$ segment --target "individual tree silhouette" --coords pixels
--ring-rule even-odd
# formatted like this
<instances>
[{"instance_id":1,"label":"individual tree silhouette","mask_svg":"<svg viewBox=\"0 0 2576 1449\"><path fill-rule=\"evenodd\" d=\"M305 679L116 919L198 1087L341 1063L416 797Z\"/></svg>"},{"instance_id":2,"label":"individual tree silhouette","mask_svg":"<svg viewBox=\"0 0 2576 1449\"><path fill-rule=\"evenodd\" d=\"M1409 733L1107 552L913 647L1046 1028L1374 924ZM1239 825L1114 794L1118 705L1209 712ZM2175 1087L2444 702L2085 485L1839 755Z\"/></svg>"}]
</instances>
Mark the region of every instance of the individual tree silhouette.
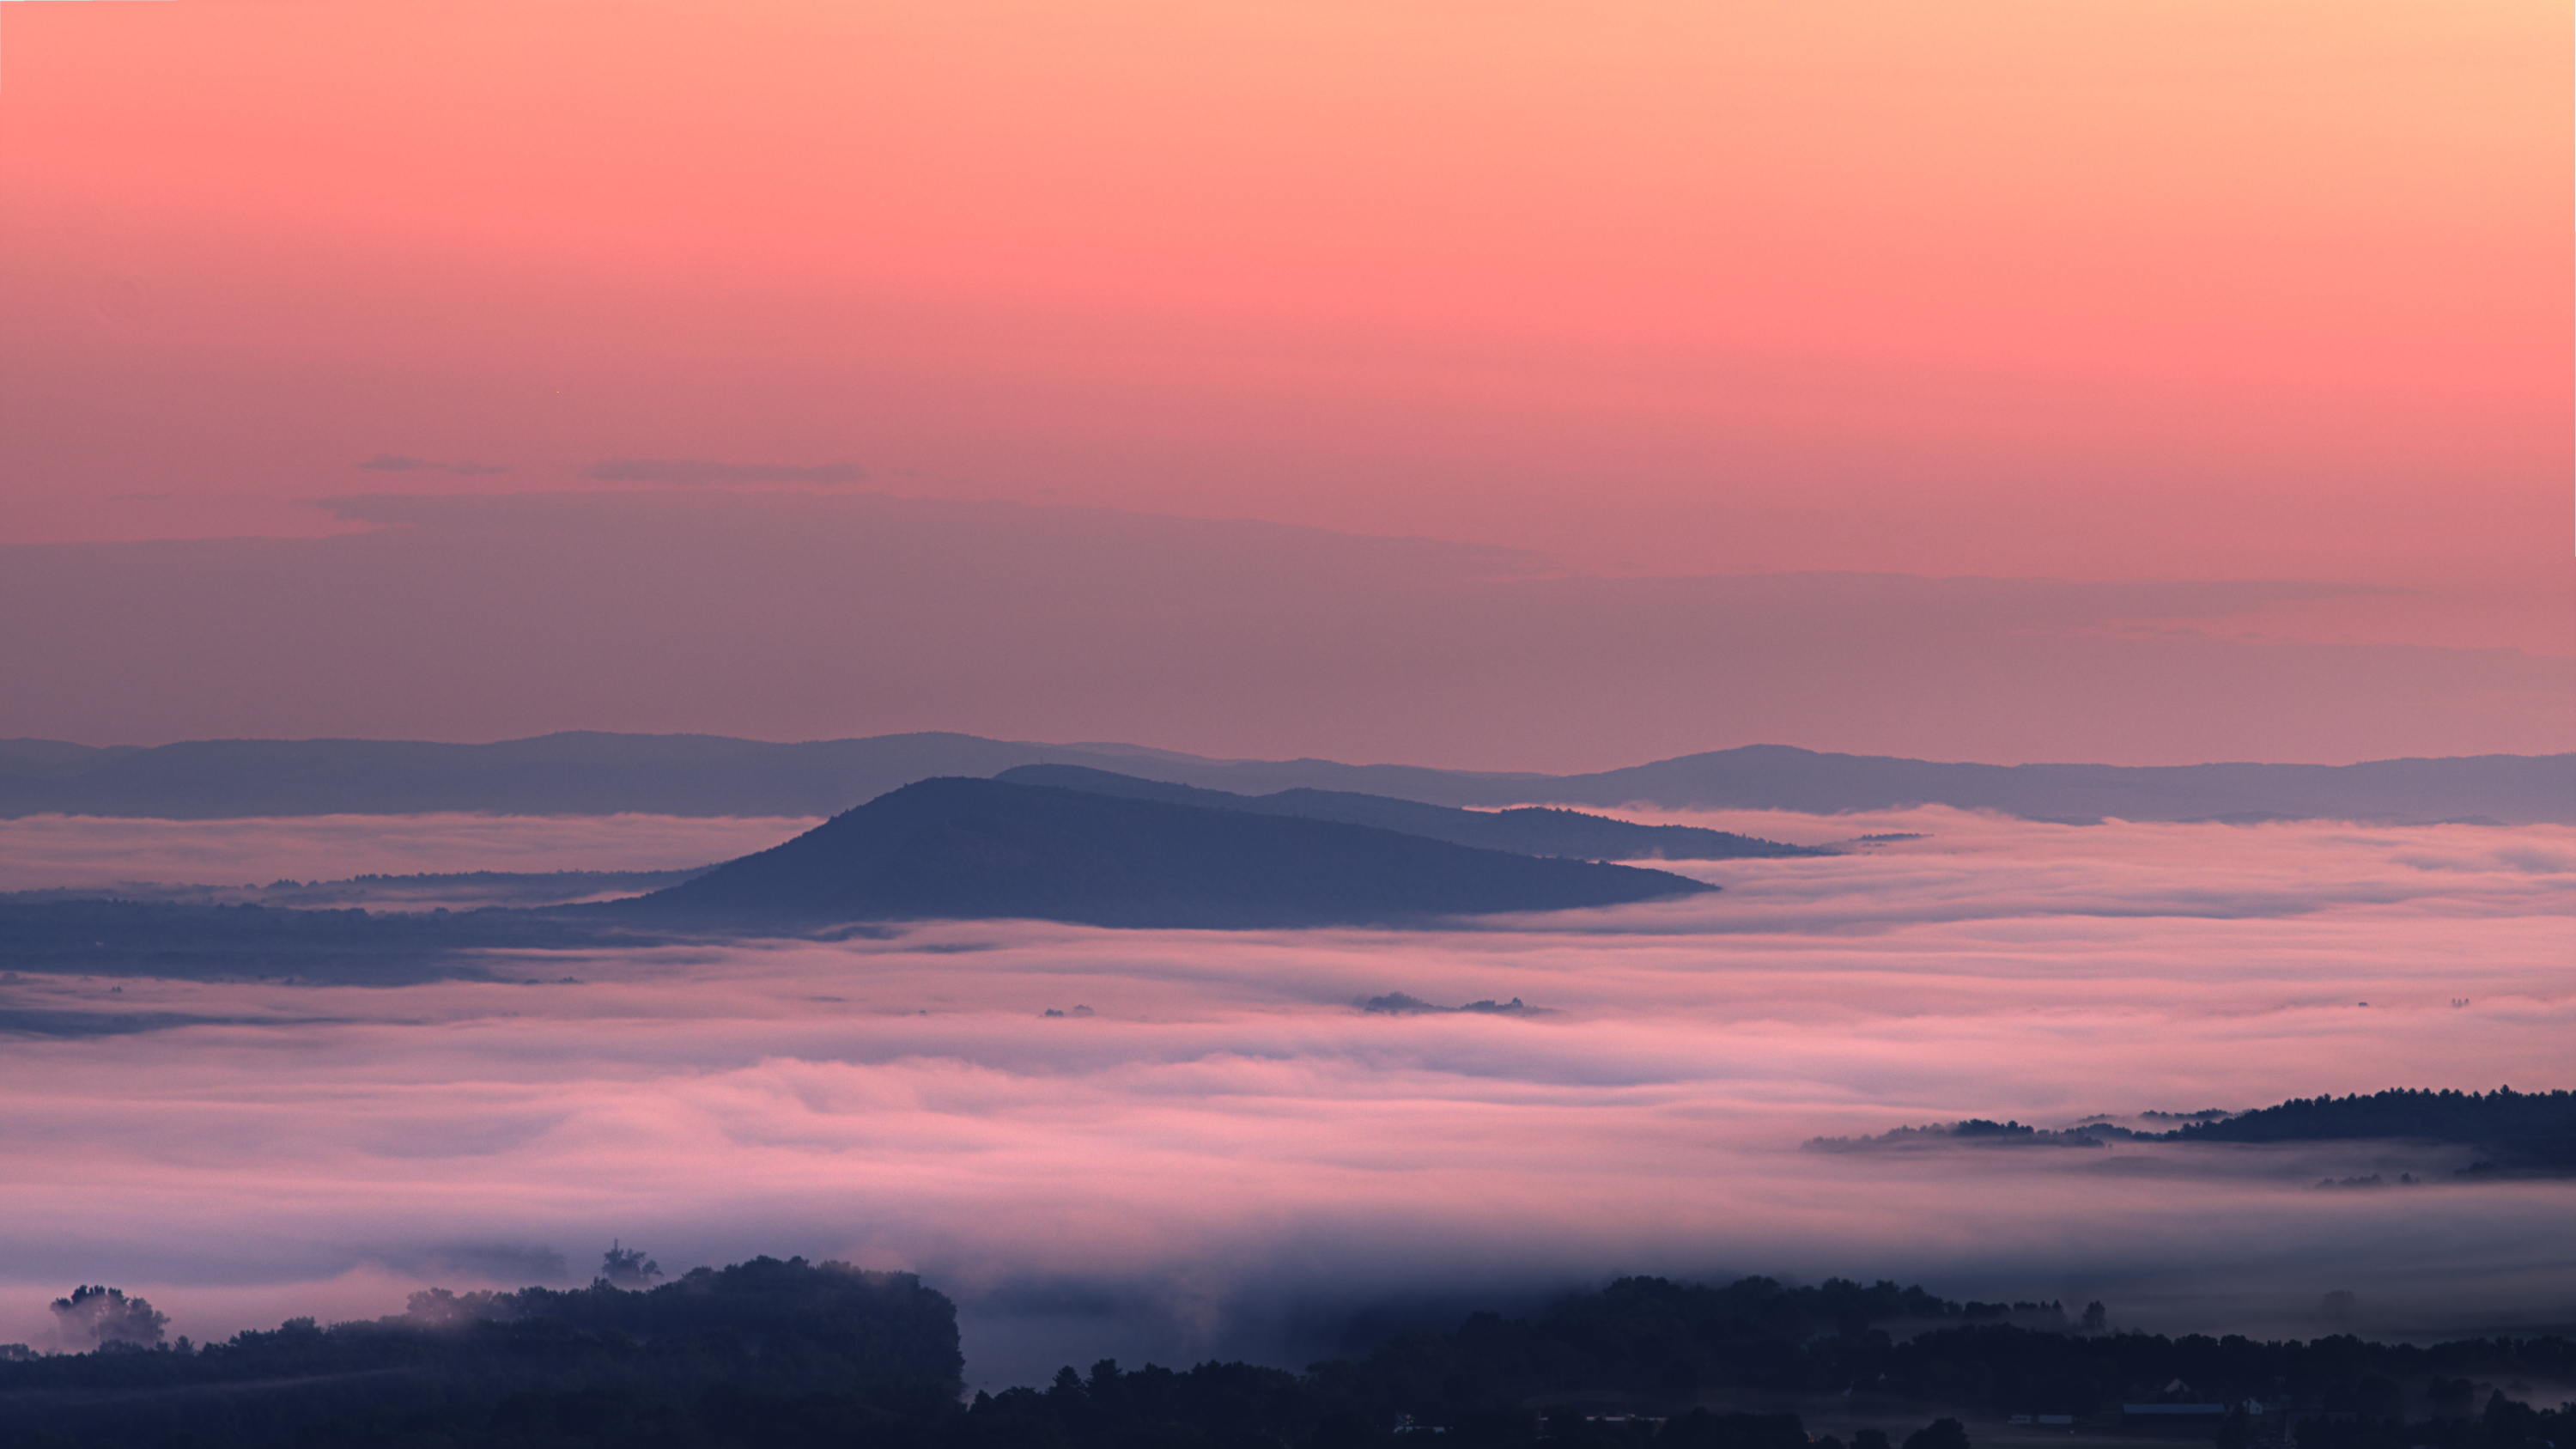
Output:
<instances>
[{"instance_id":1,"label":"individual tree silhouette","mask_svg":"<svg viewBox=\"0 0 2576 1449\"><path fill-rule=\"evenodd\" d=\"M622 1288L635 1289L649 1286L652 1280L664 1275L657 1262L648 1259L641 1250L624 1250L618 1240L612 1239L612 1248L605 1253L600 1277L611 1285Z\"/></svg>"},{"instance_id":2,"label":"individual tree silhouette","mask_svg":"<svg viewBox=\"0 0 2576 1449\"><path fill-rule=\"evenodd\" d=\"M84 1285L50 1305L66 1341L86 1347L126 1346L145 1349L162 1343L168 1318L140 1297L130 1298L118 1288Z\"/></svg>"}]
</instances>

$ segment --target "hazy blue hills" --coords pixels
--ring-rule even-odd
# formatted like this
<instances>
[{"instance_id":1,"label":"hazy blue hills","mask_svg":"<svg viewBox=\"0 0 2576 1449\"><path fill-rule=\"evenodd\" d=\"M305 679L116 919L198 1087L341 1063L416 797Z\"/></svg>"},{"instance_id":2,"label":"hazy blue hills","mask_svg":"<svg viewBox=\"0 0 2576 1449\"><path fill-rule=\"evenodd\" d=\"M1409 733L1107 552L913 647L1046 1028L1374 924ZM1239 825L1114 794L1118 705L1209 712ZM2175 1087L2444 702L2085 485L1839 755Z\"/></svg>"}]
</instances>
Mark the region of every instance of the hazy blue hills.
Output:
<instances>
[{"instance_id":1,"label":"hazy blue hills","mask_svg":"<svg viewBox=\"0 0 2576 1449\"><path fill-rule=\"evenodd\" d=\"M0 741L0 818L48 812L188 819L335 814L402 814L453 811L540 815L652 813L682 816L827 816L915 780L941 775L982 775L1045 759L1119 767L1126 757L1091 750L1015 744L958 734L927 733L789 745L709 736L570 732L481 745L369 740L210 740L139 749L86 747L47 741Z\"/></svg>"},{"instance_id":2,"label":"hazy blue hills","mask_svg":"<svg viewBox=\"0 0 2576 1449\"><path fill-rule=\"evenodd\" d=\"M2139 767L2081 764L1981 765L1824 753L1771 744L1720 750L1591 774L1490 773L1311 760L1225 761L1119 744L1046 745L936 732L790 744L705 736L574 732L481 745L355 740L224 740L105 749L44 740L0 740L0 818L45 813L181 818L455 811L548 815L636 812L692 816L826 816L926 777L992 774L1031 764L1065 764L1255 796L1298 790L1346 792L1450 806L1650 804L1669 808L1751 808L1833 813L1935 803L2033 818L2166 820L2296 818L2576 824L2576 754L2390 760L2346 766L2245 764Z\"/></svg>"},{"instance_id":3,"label":"hazy blue hills","mask_svg":"<svg viewBox=\"0 0 2576 1449\"><path fill-rule=\"evenodd\" d=\"M1014 767L995 779L1208 808L1360 824L1474 847L1532 855L1599 860L1698 860L1819 855L1828 852L1697 827L1643 825L1560 808L1536 807L1481 811L1361 793L1298 788L1255 797L1074 765L1044 764Z\"/></svg>"},{"instance_id":4,"label":"hazy blue hills","mask_svg":"<svg viewBox=\"0 0 2576 1449\"><path fill-rule=\"evenodd\" d=\"M88 895L56 890L0 895L0 973L249 979L391 985L448 976L510 978L513 950L626 947L684 936L797 934L828 926L931 919L1031 918L1120 927L1254 928L1427 923L1463 916L1598 907L1717 889L1668 872L1483 849L1341 821L1270 815L983 779L944 777L903 786L776 847L699 872L383 878L241 889L255 900L199 889L146 887ZM95 1035L150 1030L201 1020L160 1014L17 1007L0 974L0 1034ZM458 890L498 899L562 900L608 883L650 882L666 888L602 905L386 911L334 907L415 903L420 891Z\"/></svg>"},{"instance_id":5,"label":"hazy blue hills","mask_svg":"<svg viewBox=\"0 0 2576 1449\"><path fill-rule=\"evenodd\" d=\"M2145 821L2335 818L2388 822L2576 823L2576 754L2387 760L2346 766L2234 763L2160 767L2059 764L1995 765L1942 763L1825 753L1768 745L1703 754L1568 779L1549 799L1572 804L1649 800L1669 806L1737 806L1836 814L1903 804L1943 804L2039 819L2091 821L2109 817Z\"/></svg>"},{"instance_id":6,"label":"hazy blue hills","mask_svg":"<svg viewBox=\"0 0 2576 1449\"><path fill-rule=\"evenodd\" d=\"M1715 889L1666 872L1481 849L1338 821L1266 815L985 779L937 778L891 792L777 847L727 863L682 885L589 910L624 920L765 926L910 919L1036 918L1108 926L1246 928L1405 922L1452 916L1597 907Z\"/></svg>"}]
</instances>

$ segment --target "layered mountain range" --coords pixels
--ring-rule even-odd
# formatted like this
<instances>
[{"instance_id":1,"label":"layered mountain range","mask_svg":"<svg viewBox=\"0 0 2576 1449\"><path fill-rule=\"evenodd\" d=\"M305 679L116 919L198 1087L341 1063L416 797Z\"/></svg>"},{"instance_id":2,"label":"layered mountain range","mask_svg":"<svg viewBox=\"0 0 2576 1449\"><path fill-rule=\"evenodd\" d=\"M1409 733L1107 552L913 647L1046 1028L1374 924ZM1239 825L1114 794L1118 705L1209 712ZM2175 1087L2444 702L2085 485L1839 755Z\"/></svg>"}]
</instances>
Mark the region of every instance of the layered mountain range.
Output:
<instances>
[{"instance_id":1,"label":"layered mountain range","mask_svg":"<svg viewBox=\"0 0 2576 1449\"><path fill-rule=\"evenodd\" d=\"M1589 774L1496 773L1311 760L1220 760L1123 744L1049 745L936 732L801 743L773 743L711 736L566 733L481 745L369 740L208 740L149 747L95 747L47 740L0 740L0 818L48 813L174 818L469 812L562 815L632 812L692 816L829 816L906 784L938 776L985 776L1038 763L1080 767L1252 796L1299 790L1354 792L1447 806L1553 805L1776 810L1831 814L1932 804L2059 821L2331 818L2390 823L2576 824L2576 754L2388 760L2340 766L2237 763L2142 767L2071 763L2004 766L1825 753L1772 744L1721 750Z\"/></svg>"}]
</instances>

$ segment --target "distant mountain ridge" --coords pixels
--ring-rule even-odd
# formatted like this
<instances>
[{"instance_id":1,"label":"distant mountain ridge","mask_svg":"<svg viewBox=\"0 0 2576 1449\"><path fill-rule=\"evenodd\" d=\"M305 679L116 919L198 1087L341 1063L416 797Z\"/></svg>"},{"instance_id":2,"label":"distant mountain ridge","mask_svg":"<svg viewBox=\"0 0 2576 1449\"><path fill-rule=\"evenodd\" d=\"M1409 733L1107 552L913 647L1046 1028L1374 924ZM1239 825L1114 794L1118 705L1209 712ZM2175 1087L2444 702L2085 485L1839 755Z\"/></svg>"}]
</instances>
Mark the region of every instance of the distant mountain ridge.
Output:
<instances>
[{"instance_id":1,"label":"distant mountain ridge","mask_svg":"<svg viewBox=\"0 0 2576 1449\"><path fill-rule=\"evenodd\" d=\"M1643 825L1554 807L1525 807L1496 811L1477 811L1361 793L1298 788L1255 797L1072 765L1044 764L1015 767L994 777L1005 782L1042 785L1209 808L1359 824L1475 847L1530 855L1599 860L1700 860L1821 855L1831 852L1696 827Z\"/></svg>"},{"instance_id":2,"label":"distant mountain ridge","mask_svg":"<svg viewBox=\"0 0 2576 1449\"><path fill-rule=\"evenodd\" d=\"M1666 872L1485 850L1344 822L1258 814L993 780L950 777L905 785L779 846L726 863L685 883L626 901L565 910L621 922L791 929L836 923L928 919L1034 918L1105 926L1226 929L1409 923L1444 917L1596 907L1711 891L1713 886Z\"/></svg>"},{"instance_id":3,"label":"distant mountain ridge","mask_svg":"<svg viewBox=\"0 0 2576 1449\"><path fill-rule=\"evenodd\" d=\"M574 732L482 745L350 740L237 740L104 748L37 740L0 741L0 819L46 813L186 819L453 811L540 815L829 816L903 785L935 776L985 776L1032 764L1065 764L1256 796L1297 789L1362 793L1447 806L1557 805L1772 809L1828 814L1932 804L2067 821L2334 818L2379 822L2576 823L2576 754L2390 760L2345 766L2246 764L2140 767L2081 764L1979 765L1825 753L1772 744L1720 750L1590 774L1493 773L1311 760L1226 761L1120 744L1049 745L936 732L786 744L710 736Z\"/></svg>"}]
</instances>

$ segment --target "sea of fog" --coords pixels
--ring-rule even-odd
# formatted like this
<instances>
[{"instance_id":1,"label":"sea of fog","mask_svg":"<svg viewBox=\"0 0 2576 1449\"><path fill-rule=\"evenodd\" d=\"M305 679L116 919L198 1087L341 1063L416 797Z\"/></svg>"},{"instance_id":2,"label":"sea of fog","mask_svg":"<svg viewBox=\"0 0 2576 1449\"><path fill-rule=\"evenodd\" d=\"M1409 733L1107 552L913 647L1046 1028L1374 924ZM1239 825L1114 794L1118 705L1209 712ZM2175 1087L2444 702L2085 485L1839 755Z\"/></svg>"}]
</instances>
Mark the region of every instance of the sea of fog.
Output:
<instances>
[{"instance_id":1,"label":"sea of fog","mask_svg":"<svg viewBox=\"0 0 2576 1449\"><path fill-rule=\"evenodd\" d=\"M1979 1115L2049 1126L2400 1086L2576 1087L2576 830L2551 828L2037 824L1931 808L1876 816L1638 815L1806 842L1906 834L1835 858L1684 864L1722 894L1439 932L1134 932L1023 923L926 924L886 938L513 957L488 981L377 988L24 978L0 982L0 1005L203 1022L109 1036L9 1038L0 1054L0 1340L46 1341L45 1301L85 1281L143 1292L189 1334L398 1311L413 1288L584 1281L613 1237L676 1269L770 1252L915 1269L960 1301L971 1382L1030 1382L1065 1362L1246 1356L1294 1366L1346 1345L1353 1324L1451 1323L1466 1305L1521 1306L1616 1273L1894 1277L1955 1297L2107 1299L2116 1324L2163 1329L2421 1334L2576 1320L2576 1183L2440 1181L2466 1156L2440 1148L1803 1151L1806 1140ZM0 821L0 889L147 880L232 883L409 870L646 869L690 865L774 842L805 821L338 819L228 822ZM1382 1014L1355 1004L1392 991L1444 1006L1518 998L1535 1012ZM2322 1190L2319 1179L2405 1172L2427 1185Z\"/></svg>"}]
</instances>

